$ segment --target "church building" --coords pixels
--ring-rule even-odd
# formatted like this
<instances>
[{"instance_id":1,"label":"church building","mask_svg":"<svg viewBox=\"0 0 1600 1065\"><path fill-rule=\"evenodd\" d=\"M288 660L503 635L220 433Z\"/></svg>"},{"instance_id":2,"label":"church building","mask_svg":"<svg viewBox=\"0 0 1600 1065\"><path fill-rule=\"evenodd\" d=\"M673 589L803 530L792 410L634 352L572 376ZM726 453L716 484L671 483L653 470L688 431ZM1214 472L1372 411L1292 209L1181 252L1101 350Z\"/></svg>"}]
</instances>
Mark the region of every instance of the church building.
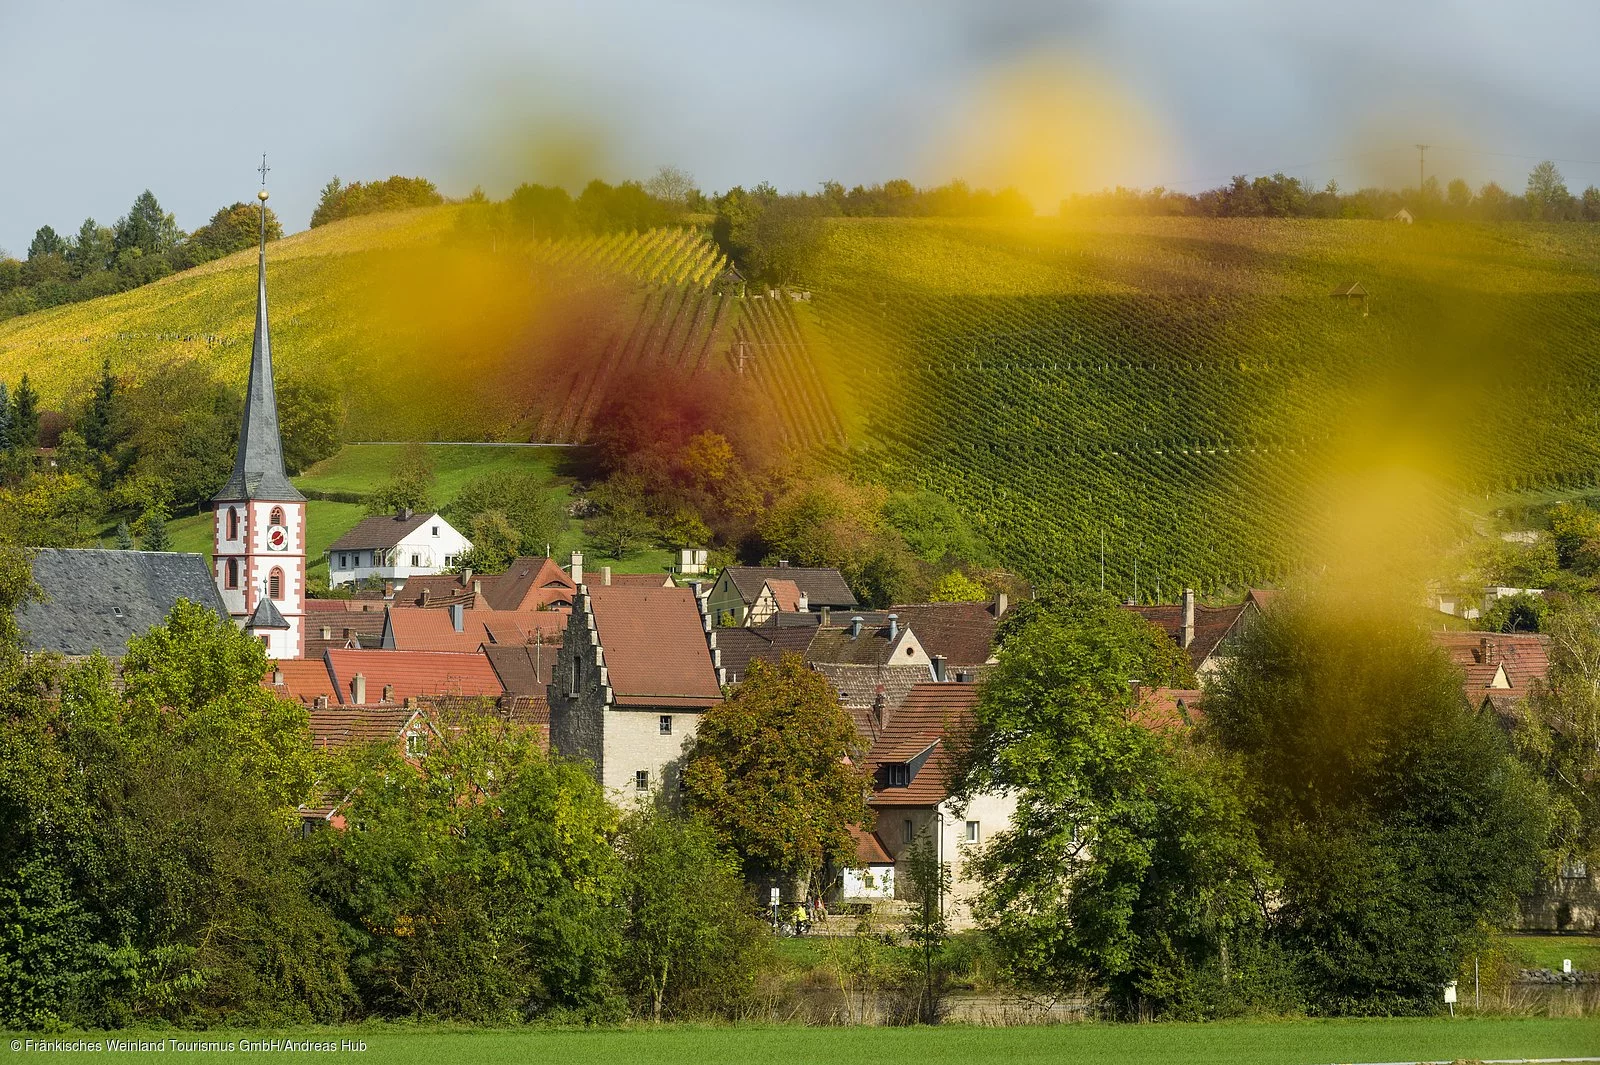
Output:
<instances>
[{"instance_id":1,"label":"church building","mask_svg":"<svg viewBox=\"0 0 1600 1065\"><path fill-rule=\"evenodd\" d=\"M274 659L301 659L305 648L306 501L285 474L273 378L265 274L265 205L268 194L264 188L259 194L261 217L257 305L247 394L233 471L214 499L214 579L232 619L266 644L268 656Z\"/></svg>"}]
</instances>

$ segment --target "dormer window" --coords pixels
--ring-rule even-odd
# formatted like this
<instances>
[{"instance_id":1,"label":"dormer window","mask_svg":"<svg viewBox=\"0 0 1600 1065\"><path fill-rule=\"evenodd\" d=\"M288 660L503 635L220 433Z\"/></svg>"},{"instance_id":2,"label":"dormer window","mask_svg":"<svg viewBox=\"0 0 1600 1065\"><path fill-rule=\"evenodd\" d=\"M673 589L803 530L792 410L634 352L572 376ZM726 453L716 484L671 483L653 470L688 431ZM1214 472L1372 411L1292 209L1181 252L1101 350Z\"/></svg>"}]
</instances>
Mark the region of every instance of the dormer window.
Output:
<instances>
[{"instance_id":1,"label":"dormer window","mask_svg":"<svg viewBox=\"0 0 1600 1065\"><path fill-rule=\"evenodd\" d=\"M891 763L888 767L888 787L908 787L910 775L908 763Z\"/></svg>"}]
</instances>

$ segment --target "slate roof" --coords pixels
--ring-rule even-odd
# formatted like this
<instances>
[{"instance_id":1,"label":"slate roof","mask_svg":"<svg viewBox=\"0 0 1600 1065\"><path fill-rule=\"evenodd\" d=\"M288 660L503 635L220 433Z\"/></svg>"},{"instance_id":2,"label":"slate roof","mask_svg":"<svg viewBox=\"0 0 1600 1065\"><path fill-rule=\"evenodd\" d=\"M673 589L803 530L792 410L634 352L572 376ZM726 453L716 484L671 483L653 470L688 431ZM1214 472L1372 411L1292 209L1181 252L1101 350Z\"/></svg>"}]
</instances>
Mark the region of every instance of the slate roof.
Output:
<instances>
[{"instance_id":1,"label":"slate roof","mask_svg":"<svg viewBox=\"0 0 1600 1065\"><path fill-rule=\"evenodd\" d=\"M814 628L761 626L757 627L722 627L714 630L721 661L728 683L737 683L748 670L750 661L758 659L777 664L785 654L805 655L814 634Z\"/></svg>"},{"instance_id":2,"label":"slate roof","mask_svg":"<svg viewBox=\"0 0 1600 1065\"><path fill-rule=\"evenodd\" d=\"M34 580L45 593L46 601L25 603L17 615L25 651L53 651L68 656L90 655L96 650L116 659L126 654L128 639L162 623L181 597L215 611L221 618L230 619L205 558L187 553L45 548L34 552L32 566Z\"/></svg>"},{"instance_id":3,"label":"slate roof","mask_svg":"<svg viewBox=\"0 0 1600 1065\"><path fill-rule=\"evenodd\" d=\"M950 668L967 668L986 664L993 654L998 624L991 601L901 605L892 607L889 611L897 614L902 625L911 627L929 656L942 655Z\"/></svg>"},{"instance_id":4,"label":"slate roof","mask_svg":"<svg viewBox=\"0 0 1600 1065\"><path fill-rule=\"evenodd\" d=\"M213 500L220 501L259 499L278 501L303 501L304 497L290 482L284 469L272 365L266 287L265 242L263 238L259 250L257 302L251 361L244 408L232 472Z\"/></svg>"},{"instance_id":5,"label":"slate roof","mask_svg":"<svg viewBox=\"0 0 1600 1065\"><path fill-rule=\"evenodd\" d=\"M890 719L866 758L874 777L874 791L868 802L875 807L933 807L950 796L950 774L955 764L949 747L960 744L971 729L979 686L968 683L931 683L917 684ZM924 751L931 742L938 745L905 787L888 787L885 766L908 760L908 753Z\"/></svg>"},{"instance_id":6,"label":"slate roof","mask_svg":"<svg viewBox=\"0 0 1600 1065\"><path fill-rule=\"evenodd\" d=\"M326 550L330 553L345 551L388 549L395 547L404 538L438 516L432 513L413 513L404 518L398 513L365 517Z\"/></svg>"},{"instance_id":7,"label":"slate roof","mask_svg":"<svg viewBox=\"0 0 1600 1065\"><path fill-rule=\"evenodd\" d=\"M693 591L687 588L659 588L630 586L588 587L588 595L613 695L618 705L705 707L721 702L721 694Z\"/></svg>"},{"instance_id":8,"label":"slate roof","mask_svg":"<svg viewBox=\"0 0 1600 1065\"><path fill-rule=\"evenodd\" d=\"M888 659L893 649L888 636L888 627L864 625L859 636L852 636L849 626L827 626L815 628L805 657L809 664L821 663L861 665L889 665ZM897 638L905 632L903 623Z\"/></svg>"},{"instance_id":9,"label":"slate roof","mask_svg":"<svg viewBox=\"0 0 1600 1065\"><path fill-rule=\"evenodd\" d=\"M858 602L837 568L730 566L725 570L733 585L747 604L753 604L767 581L774 579L793 581L799 591L807 595L809 608L814 610L821 606L849 608L857 606Z\"/></svg>"},{"instance_id":10,"label":"slate roof","mask_svg":"<svg viewBox=\"0 0 1600 1065\"><path fill-rule=\"evenodd\" d=\"M890 720L917 685L931 681L931 669L926 666L882 666L815 663L810 668L826 677L844 707L849 710L861 736L870 742L880 734L886 721Z\"/></svg>"}]
</instances>

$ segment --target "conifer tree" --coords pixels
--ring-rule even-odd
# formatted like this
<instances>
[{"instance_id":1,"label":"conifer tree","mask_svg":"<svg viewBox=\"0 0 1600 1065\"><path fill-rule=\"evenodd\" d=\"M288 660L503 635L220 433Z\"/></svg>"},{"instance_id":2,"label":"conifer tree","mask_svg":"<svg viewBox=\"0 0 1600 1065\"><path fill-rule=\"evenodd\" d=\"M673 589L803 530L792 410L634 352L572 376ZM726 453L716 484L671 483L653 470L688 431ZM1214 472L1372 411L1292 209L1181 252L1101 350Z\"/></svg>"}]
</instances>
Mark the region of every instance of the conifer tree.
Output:
<instances>
[{"instance_id":1,"label":"conifer tree","mask_svg":"<svg viewBox=\"0 0 1600 1065\"><path fill-rule=\"evenodd\" d=\"M112 432L114 409L117 398L117 383L111 372L109 356L103 361L101 374L92 400L79 428L86 444L91 450L102 453L108 453L113 445Z\"/></svg>"},{"instance_id":2,"label":"conifer tree","mask_svg":"<svg viewBox=\"0 0 1600 1065\"><path fill-rule=\"evenodd\" d=\"M0 453L8 451L11 445L12 411L8 387L4 381L0 381Z\"/></svg>"},{"instance_id":3,"label":"conifer tree","mask_svg":"<svg viewBox=\"0 0 1600 1065\"><path fill-rule=\"evenodd\" d=\"M115 532L117 550L133 550L135 546L131 531L126 520L119 522Z\"/></svg>"},{"instance_id":4,"label":"conifer tree","mask_svg":"<svg viewBox=\"0 0 1600 1065\"><path fill-rule=\"evenodd\" d=\"M148 551L166 552L172 550L172 545L166 526L166 518L158 511L154 511L145 515L144 549Z\"/></svg>"},{"instance_id":5,"label":"conifer tree","mask_svg":"<svg viewBox=\"0 0 1600 1065\"><path fill-rule=\"evenodd\" d=\"M18 451L31 451L37 444L39 424L38 395L32 387L27 374L23 374L11 404L11 421L8 444L10 449Z\"/></svg>"}]
</instances>

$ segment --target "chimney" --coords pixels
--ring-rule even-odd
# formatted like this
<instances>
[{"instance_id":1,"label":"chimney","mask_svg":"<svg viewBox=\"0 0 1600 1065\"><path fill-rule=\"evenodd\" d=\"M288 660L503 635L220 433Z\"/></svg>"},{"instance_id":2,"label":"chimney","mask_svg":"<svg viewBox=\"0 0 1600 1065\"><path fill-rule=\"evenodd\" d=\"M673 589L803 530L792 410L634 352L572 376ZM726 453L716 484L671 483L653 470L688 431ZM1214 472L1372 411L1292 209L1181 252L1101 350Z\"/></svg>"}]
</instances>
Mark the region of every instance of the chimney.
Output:
<instances>
[{"instance_id":1,"label":"chimney","mask_svg":"<svg viewBox=\"0 0 1600 1065\"><path fill-rule=\"evenodd\" d=\"M409 520L413 515L413 510L409 507L401 507L397 512L397 519L402 520Z\"/></svg>"},{"instance_id":2,"label":"chimney","mask_svg":"<svg viewBox=\"0 0 1600 1065\"><path fill-rule=\"evenodd\" d=\"M891 643L898 637L899 633L898 614L892 613L888 615L888 638Z\"/></svg>"},{"instance_id":3,"label":"chimney","mask_svg":"<svg viewBox=\"0 0 1600 1065\"><path fill-rule=\"evenodd\" d=\"M351 686L353 704L358 705L366 705L366 677L362 674L357 672L352 679Z\"/></svg>"},{"instance_id":4,"label":"chimney","mask_svg":"<svg viewBox=\"0 0 1600 1065\"><path fill-rule=\"evenodd\" d=\"M482 592L481 585L481 580L474 579L472 582L472 588L474 596L481 596Z\"/></svg>"},{"instance_id":5,"label":"chimney","mask_svg":"<svg viewBox=\"0 0 1600 1065\"><path fill-rule=\"evenodd\" d=\"M803 593L797 598L796 607L797 611L803 613L809 611L809 599L807 595Z\"/></svg>"},{"instance_id":6,"label":"chimney","mask_svg":"<svg viewBox=\"0 0 1600 1065\"><path fill-rule=\"evenodd\" d=\"M820 608L820 626L826 627L830 625L831 621L831 608L825 605Z\"/></svg>"},{"instance_id":7,"label":"chimney","mask_svg":"<svg viewBox=\"0 0 1600 1065\"><path fill-rule=\"evenodd\" d=\"M423 587L420 598L420 605L426 607L428 604L430 596L430 589L427 587Z\"/></svg>"},{"instance_id":8,"label":"chimney","mask_svg":"<svg viewBox=\"0 0 1600 1065\"><path fill-rule=\"evenodd\" d=\"M995 594L993 602L993 611L994 617L998 620L1002 618L1008 609L1008 597L1006 593L1002 591Z\"/></svg>"},{"instance_id":9,"label":"chimney","mask_svg":"<svg viewBox=\"0 0 1600 1065\"><path fill-rule=\"evenodd\" d=\"M955 678L956 683L968 683L972 682L973 676L969 671L956 671Z\"/></svg>"},{"instance_id":10,"label":"chimney","mask_svg":"<svg viewBox=\"0 0 1600 1065\"><path fill-rule=\"evenodd\" d=\"M1492 639L1483 636L1480 640L1480 660L1482 664L1493 664L1495 660L1495 649Z\"/></svg>"},{"instance_id":11,"label":"chimney","mask_svg":"<svg viewBox=\"0 0 1600 1065\"><path fill-rule=\"evenodd\" d=\"M463 569L461 577L461 586L466 587L471 586L472 580L473 570L469 567Z\"/></svg>"},{"instance_id":12,"label":"chimney","mask_svg":"<svg viewBox=\"0 0 1600 1065\"><path fill-rule=\"evenodd\" d=\"M852 639L859 638L863 623L863 618L858 615L851 618L850 633Z\"/></svg>"},{"instance_id":13,"label":"chimney","mask_svg":"<svg viewBox=\"0 0 1600 1065\"><path fill-rule=\"evenodd\" d=\"M584 583L583 556L582 552L578 551L572 551L570 558L570 576L573 582L580 585Z\"/></svg>"},{"instance_id":14,"label":"chimney","mask_svg":"<svg viewBox=\"0 0 1600 1065\"><path fill-rule=\"evenodd\" d=\"M275 668L272 675L272 682L275 687L281 687L284 683L284 676L281 668Z\"/></svg>"},{"instance_id":15,"label":"chimney","mask_svg":"<svg viewBox=\"0 0 1600 1065\"><path fill-rule=\"evenodd\" d=\"M612 572L611 567L607 566L601 568L602 586L611 586L612 582Z\"/></svg>"},{"instance_id":16,"label":"chimney","mask_svg":"<svg viewBox=\"0 0 1600 1065\"><path fill-rule=\"evenodd\" d=\"M460 633L464 632L464 604L457 602L449 605L448 610L453 631Z\"/></svg>"},{"instance_id":17,"label":"chimney","mask_svg":"<svg viewBox=\"0 0 1600 1065\"><path fill-rule=\"evenodd\" d=\"M942 655L934 655L931 657L933 678L937 682L943 683L947 680L946 657Z\"/></svg>"},{"instance_id":18,"label":"chimney","mask_svg":"<svg viewBox=\"0 0 1600 1065\"><path fill-rule=\"evenodd\" d=\"M386 599L392 599L394 595L394 585L392 581L385 581L383 584L383 597Z\"/></svg>"},{"instance_id":19,"label":"chimney","mask_svg":"<svg viewBox=\"0 0 1600 1065\"><path fill-rule=\"evenodd\" d=\"M1132 678L1129 682L1130 693L1135 704L1139 703L1143 690L1143 685L1142 680Z\"/></svg>"},{"instance_id":20,"label":"chimney","mask_svg":"<svg viewBox=\"0 0 1600 1065\"><path fill-rule=\"evenodd\" d=\"M1182 635L1181 646L1186 649L1193 643L1195 636L1195 594L1193 588L1184 588L1182 595Z\"/></svg>"},{"instance_id":21,"label":"chimney","mask_svg":"<svg viewBox=\"0 0 1600 1065\"><path fill-rule=\"evenodd\" d=\"M394 697L394 688L392 684L385 684L382 690L382 701L386 704L392 704Z\"/></svg>"}]
</instances>

